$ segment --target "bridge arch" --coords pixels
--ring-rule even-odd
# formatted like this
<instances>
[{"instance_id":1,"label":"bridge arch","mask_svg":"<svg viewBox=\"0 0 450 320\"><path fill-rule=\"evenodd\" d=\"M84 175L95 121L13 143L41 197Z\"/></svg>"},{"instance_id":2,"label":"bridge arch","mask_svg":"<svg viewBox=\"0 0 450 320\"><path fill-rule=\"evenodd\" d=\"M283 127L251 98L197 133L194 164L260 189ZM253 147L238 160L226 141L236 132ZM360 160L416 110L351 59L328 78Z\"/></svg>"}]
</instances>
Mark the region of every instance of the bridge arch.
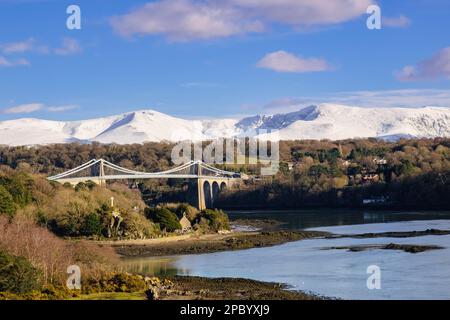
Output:
<instances>
[{"instance_id":1,"label":"bridge arch","mask_svg":"<svg viewBox=\"0 0 450 320\"><path fill-rule=\"evenodd\" d=\"M212 204L214 205L219 195L220 191L220 187L218 182L217 181L213 181L212 186Z\"/></svg>"},{"instance_id":2,"label":"bridge arch","mask_svg":"<svg viewBox=\"0 0 450 320\"><path fill-rule=\"evenodd\" d=\"M206 208L211 208L213 205L212 194L211 185L209 181L204 181L203 186L203 190L205 205Z\"/></svg>"}]
</instances>

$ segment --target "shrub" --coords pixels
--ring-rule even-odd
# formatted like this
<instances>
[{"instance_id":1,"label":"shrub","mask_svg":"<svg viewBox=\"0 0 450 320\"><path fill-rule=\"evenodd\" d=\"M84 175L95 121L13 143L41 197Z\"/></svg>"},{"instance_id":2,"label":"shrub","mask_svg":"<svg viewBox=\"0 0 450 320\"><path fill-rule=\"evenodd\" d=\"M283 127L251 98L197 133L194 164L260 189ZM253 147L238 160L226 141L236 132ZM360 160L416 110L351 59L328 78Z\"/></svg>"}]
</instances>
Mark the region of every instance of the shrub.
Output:
<instances>
[{"instance_id":1,"label":"shrub","mask_svg":"<svg viewBox=\"0 0 450 320\"><path fill-rule=\"evenodd\" d=\"M75 298L80 296L80 290L70 290L65 286L61 286L45 285L41 291L36 290L20 294L17 294L9 292L0 292L0 300L65 300L71 298Z\"/></svg>"},{"instance_id":2,"label":"shrub","mask_svg":"<svg viewBox=\"0 0 450 320\"><path fill-rule=\"evenodd\" d=\"M80 182L74 187L75 191L80 192L78 191L86 190L86 186L84 182Z\"/></svg>"},{"instance_id":3,"label":"shrub","mask_svg":"<svg viewBox=\"0 0 450 320\"><path fill-rule=\"evenodd\" d=\"M229 221L228 216L221 210L217 210L207 209L203 211L202 211L200 215L200 219L198 221L199 223L203 222L204 225L203 219L204 221L205 219L208 223L209 227L211 231L217 232L221 230L229 230Z\"/></svg>"},{"instance_id":4,"label":"shrub","mask_svg":"<svg viewBox=\"0 0 450 320\"><path fill-rule=\"evenodd\" d=\"M17 294L30 292L41 288L40 280L40 273L26 258L22 257L13 256L2 250L0 253L0 291L12 292Z\"/></svg>"},{"instance_id":5,"label":"shrub","mask_svg":"<svg viewBox=\"0 0 450 320\"><path fill-rule=\"evenodd\" d=\"M97 213L91 213L86 216L85 216L83 224L80 229L80 234L84 236L101 235L103 227L100 217Z\"/></svg>"},{"instance_id":6,"label":"shrub","mask_svg":"<svg viewBox=\"0 0 450 320\"><path fill-rule=\"evenodd\" d=\"M134 275L126 273L117 273L113 272L111 273L107 273L97 278L90 278L86 280L82 287L83 293L111 292L137 292L147 290L149 285L144 277L139 275Z\"/></svg>"},{"instance_id":7,"label":"shrub","mask_svg":"<svg viewBox=\"0 0 450 320\"><path fill-rule=\"evenodd\" d=\"M13 199L13 198L9 192L1 185L0 186L0 214L5 214L11 217L14 215L15 211L15 205Z\"/></svg>"},{"instance_id":8,"label":"shrub","mask_svg":"<svg viewBox=\"0 0 450 320\"><path fill-rule=\"evenodd\" d=\"M128 213L123 213L123 219L122 226L124 231L122 237L129 239L139 239L154 238L160 231L155 224L150 221L140 214L135 212Z\"/></svg>"},{"instance_id":9,"label":"shrub","mask_svg":"<svg viewBox=\"0 0 450 320\"><path fill-rule=\"evenodd\" d=\"M177 206L176 211L177 216L181 218L183 215L183 213L186 213L186 217L192 222L197 218L200 212L198 209L186 203L182 203Z\"/></svg>"},{"instance_id":10,"label":"shrub","mask_svg":"<svg viewBox=\"0 0 450 320\"><path fill-rule=\"evenodd\" d=\"M84 182L80 182L75 186L75 190L76 192L90 190L92 190L98 185L94 182L89 180L89 181Z\"/></svg>"},{"instance_id":11,"label":"shrub","mask_svg":"<svg viewBox=\"0 0 450 320\"><path fill-rule=\"evenodd\" d=\"M24 173L16 173L8 177L4 177L0 178L0 185L3 185L7 191L11 194L13 200L19 207L23 207L30 203L32 199L31 187L33 183L32 177Z\"/></svg>"},{"instance_id":12,"label":"shrub","mask_svg":"<svg viewBox=\"0 0 450 320\"><path fill-rule=\"evenodd\" d=\"M161 229L163 230L164 229L169 232L173 232L173 231L181 229L181 226L177 217L175 213L166 208L159 208L153 209L147 208L146 211L146 216L155 222L159 224Z\"/></svg>"}]
</instances>

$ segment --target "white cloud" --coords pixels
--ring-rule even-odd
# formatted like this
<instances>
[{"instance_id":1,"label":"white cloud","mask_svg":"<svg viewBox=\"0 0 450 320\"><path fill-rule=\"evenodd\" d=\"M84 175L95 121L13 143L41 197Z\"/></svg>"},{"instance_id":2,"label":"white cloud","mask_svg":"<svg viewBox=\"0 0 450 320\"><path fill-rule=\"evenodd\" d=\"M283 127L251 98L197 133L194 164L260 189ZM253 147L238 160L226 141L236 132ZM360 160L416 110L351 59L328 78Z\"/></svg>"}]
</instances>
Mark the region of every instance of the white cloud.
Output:
<instances>
[{"instance_id":1,"label":"white cloud","mask_svg":"<svg viewBox=\"0 0 450 320\"><path fill-rule=\"evenodd\" d=\"M281 23L299 27L305 27L329 25L343 23L358 17L366 13L367 7L375 2L371 0L336 0L332 1L328 0L228 0L228 2L238 7L245 12L247 16L253 16L261 18L265 21Z\"/></svg>"},{"instance_id":2,"label":"white cloud","mask_svg":"<svg viewBox=\"0 0 450 320\"><path fill-rule=\"evenodd\" d=\"M409 65L404 67L403 69L396 73L397 78L402 81L414 81L430 79L435 79L443 77L450 79L450 46L439 51L434 55L430 58L422 61L415 65Z\"/></svg>"},{"instance_id":3,"label":"white cloud","mask_svg":"<svg viewBox=\"0 0 450 320\"><path fill-rule=\"evenodd\" d=\"M48 49L47 47L43 45L39 45L35 39L31 38L25 40L16 42L12 42L3 44L0 45L0 49L3 53L8 54L22 53L34 51L35 52L44 53L48 53Z\"/></svg>"},{"instance_id":4,"label":"white cloud","mask_svg":"<svg viewBox=\"0 0 450 320\"><path fill-rule=\"evenodd\" d=\"M6 114L22 114L35 112L43 109L44 105L40 103L32 103L30 104L24 104L5 109L1 111L1 113Z\"/></svg>"},{"instance_id":5,"label":"white cloud","mask_svg":"<svg viewBox=\"0 0 450 320\"><path fill-rule=\"evenodd\" d=\"M82 49L79 43L76 39L68 38L64 38L62 47L54 49L54 53L58 55L69 55L78 53L82 51Z\"/></svg>"},{"instance_id":6,"label":"white cloud","mask_svg":"<svg viewBox=\"0 0 450 320\"><path fill-rule=\"evenodd\" d=\"M52 52L58 55L68 55L78 53L82 51L81 47L77 40L69 38L63 39L63 43L62 47L50 50L47 46L39 44L35 39L29 37L29 39L21 41L5 43L0 45L0 52L8 56L8 58L4 56L0 55L0 67L28 66L30 63L27 59L23 58L18 58L14 59L10 57L13 56L33 52L44 54Z\"/></svg>"},{"instance_id":7,"label":"white cloud","mask_svg":"<svg viewBox=\"0 0 450 320\"><path fill-rule=\"evenodd\" d=\"M251 32L262 32L263 26L259 21L247 21L240 12L230 7L212 3L187 0L163 0L158 2L149 3L122 16L112 17L111 23L116 32L124 36L131 36L135 34L163 34L173 41L183 41L197 39L206 39L228 37L233 35Z\"/></svg>"},{"instance_id":8,"label":"white cloud","mask_svg":"<svg viewBox=\"0 0 450 320\"><path fill-rule=\"evenodd\" d=\"M34 41L33 39L28 39L28 40L17 42L8 43L0 45L0 49L5 53L18 53L16 52L22 53L27 51L31 51L33 47Z\"/></svg>"},{"instance_id":9,"label":"white cloud","mask_svg":"<svg viewBox=\"0 0 450 320\"><path fill-rule=\"evenodd\" d=\"M45 110L49 112L63 112L72 110L77 109L80 107L76 105L65 105L63 106L56 106L46 107Z\"/></svg>"},{"instance_id":10,"label":"white cloud","mask_svg":"<svg viewBox=\"0 0 450 320\"><path fill-rule=\"evenodd\" d=\"M351 20L364 14L368 6L375 2L371 0L225 0L217 1L209 0L161 0L150 2L124 15L116 16L111 19L111 24L114 30L122 36L145 35L163 35L172 41L204 40L265 31L275 23L287 25L297 28L305 28L337 24Z\"/></svg>"},{"instance_id":11,"label":"white cloud","mask_svg":"<svg viewBox=\"0 0 450 320\"><path fill-rule=\"evenodd\" d=\"M68 55L78 53L82 51L82 49L79 43L76 39L70 38L64 38L62 42L62 46L58 48L50 49L45 45L38 44L38 42L33 38L29 38L29 39L21 41L0 44L0 50L5 54L21 54L29 52L36 52L46 54L52 52L59 55Z\"/></svg>"},{"instance_id":12,"label":"white cloud","mask_svg":"<svg viewBox=\"0 0 450 320\"><path fill-rule=\"evenodd\" d=\"M324 59L316 58L303 58L287 52L285 51L278 51L276 52L270 53L261 59L257 64L258 67L268 69L279 72L294 73L319 72L332 69Z\"/></svg>"},{"instance_id":13,"label":"white cloud","mask_svg":"<svg viewBox=\"0 0 450 320\"><path fill-rule=\"evenodd\" d=\"M22 66L26 66L30 65L29 61L25 59L22 58L20 59L11 60L6 58L2 56L0 56L0 67L7 67Z\"/></svg>"},{"instance_id":14,"label":"white cloud","mask_svg":"<svg viewBox=\"0 0 450 320\"><path fill-rule=\"evenodd\" d=\"M0 110L0 114L24 114L33 113L38 111L57 112L62 112L71 110L79 108L79 106L75 105L50 106L46 106L45 104L41 103L31 103L29 104L23 104L12 107L6 109Z\"/></svg>"},{"instance_id":15,"label":"white cloud","mask_svg":"<svg viewBox=\"0 0 450 320\"><path fill-rule=\"evenodd\" d=\"M297 110L301 107L314 104L327 103L332 103L366 107L410 107L410 108L427 106L450 107L450 89L401 89L399 90L367 91L341 92L333 94L325 95L314 97L310 96L296 97L286 97L274 100L266 104L263 108L272 112L288 112Z\"/></svg>"},{"instance_id":16,"label":"white cloud","mask_svg":"<svg viewBox=\"0 0 450 320\"><path fill-rule=\"evenodd\" d=\"M398 16L400 17L383 17L382 20L382 25L385 26L390 27L405 28L410 26L412 22L411 21L409 18L403 15Z\"/></svg>"}]
</instances>

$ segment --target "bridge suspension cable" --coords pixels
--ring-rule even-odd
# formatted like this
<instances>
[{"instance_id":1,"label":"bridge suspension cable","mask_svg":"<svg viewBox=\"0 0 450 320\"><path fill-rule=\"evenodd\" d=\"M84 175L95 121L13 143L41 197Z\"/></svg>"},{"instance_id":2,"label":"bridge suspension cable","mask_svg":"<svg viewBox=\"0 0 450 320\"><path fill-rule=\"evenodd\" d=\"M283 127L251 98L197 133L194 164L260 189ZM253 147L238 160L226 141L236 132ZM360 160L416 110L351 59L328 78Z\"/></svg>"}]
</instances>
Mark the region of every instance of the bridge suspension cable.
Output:
<instances>
[{"instance_id":1,"label":"bridge suspension cable","mask_svg":"<svg viewBox=\"0 0 450 320\"><path fill-rule=\"evenodd\" d=\"M137 179L160 178L200 178L200 176L207 176L210 172L214 177L225 178L239 178L241 174L237 173L218 169L201 161L192 161L171 169L152 173L133 170L121 167L103 159L92 159L86 163L62 173L49 177L48 180L55 181L73 182L78 181L85 181L95 179L109 180L124 179ZM98 175L96 172L93 177L91 173L80 177L75 177L75 175L80 173L97 165L99 166ZM105 168L118 172L121 174L105 174Z\"/></svg>"}]
</instances>

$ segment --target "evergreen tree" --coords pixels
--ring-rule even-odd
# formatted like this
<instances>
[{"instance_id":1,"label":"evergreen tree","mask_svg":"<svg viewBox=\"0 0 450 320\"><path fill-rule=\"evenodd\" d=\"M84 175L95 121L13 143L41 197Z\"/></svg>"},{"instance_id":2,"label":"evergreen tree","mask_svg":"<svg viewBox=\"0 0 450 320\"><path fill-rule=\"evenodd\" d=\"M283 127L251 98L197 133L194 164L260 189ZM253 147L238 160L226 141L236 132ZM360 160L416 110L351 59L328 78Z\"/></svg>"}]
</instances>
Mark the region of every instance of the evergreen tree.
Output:
<instances>
[{"instance_id":1,"label":"evergreen tree","mask_svg":"<svg viewBox=\"0 0 450 320\"><path fill-rule=\"evenodd\" d=\"M4 187L0 185L0 214L5 214L11 217L14 215L15 211L15 204L11 195Z\"/></svg>"},{"instance_id":2,"label":"evergreen tree","mask_svg":"<svg viewBox=\"0 0 450 320\"><path fill-rule=\"evenodd\" d=\"M159 223L161 229L165 229L169 232L173 232L173 231L181 229L181 226L177 217L175 213L166 208L158 208L154 210L147 208L146 211L146 216L151 219L156 223Z\"/></svg>"}]
</instances>

